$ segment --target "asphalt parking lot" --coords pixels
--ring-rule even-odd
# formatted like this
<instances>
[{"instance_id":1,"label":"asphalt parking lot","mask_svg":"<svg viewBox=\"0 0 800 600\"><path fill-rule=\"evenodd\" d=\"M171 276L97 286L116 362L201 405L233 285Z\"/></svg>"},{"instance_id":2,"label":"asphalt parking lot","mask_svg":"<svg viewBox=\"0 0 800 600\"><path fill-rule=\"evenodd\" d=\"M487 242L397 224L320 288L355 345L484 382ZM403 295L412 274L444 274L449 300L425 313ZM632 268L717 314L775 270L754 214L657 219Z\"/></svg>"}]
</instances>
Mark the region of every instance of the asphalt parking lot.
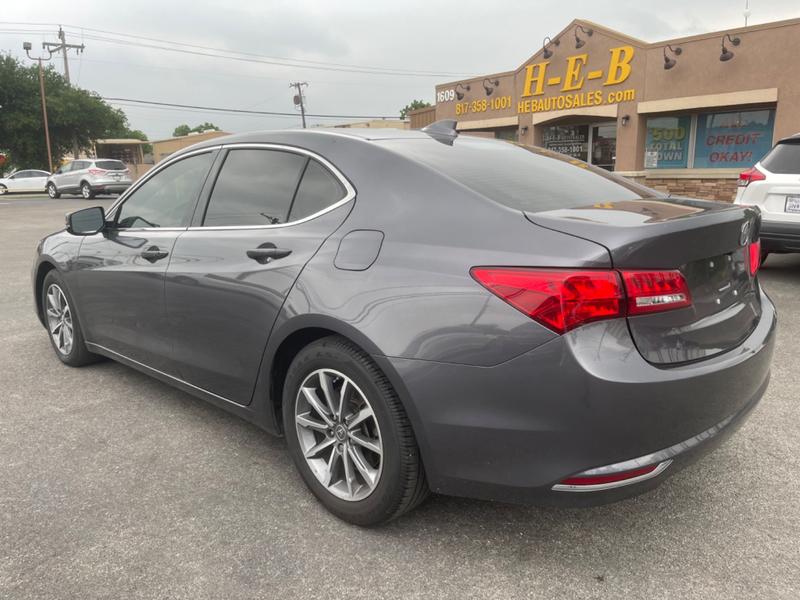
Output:
<instances>
[{"instance_id":1,"label":"asphalt parking lot","mask_svg":"<svg viewBox=\"0 0 800 600\"><path fill-rule=\"evenodd\" d=\"M779 308L780 325L770 390L749 420L728 443L647 495L612 505L590 509L548 509L435 497L409 515L380 529L362 530L330 517L305 489L279 439L175 389L111 361L75 370L60 364L34 314L29 275L37 239L61 227L66 211L111 201L3 195L0 199L0 550L0 598L498 598L798 598L800 592L800 378L797 359L800 330L800 256L773 256L764 266L760 280Z\"/></svg>"}]
</instances>

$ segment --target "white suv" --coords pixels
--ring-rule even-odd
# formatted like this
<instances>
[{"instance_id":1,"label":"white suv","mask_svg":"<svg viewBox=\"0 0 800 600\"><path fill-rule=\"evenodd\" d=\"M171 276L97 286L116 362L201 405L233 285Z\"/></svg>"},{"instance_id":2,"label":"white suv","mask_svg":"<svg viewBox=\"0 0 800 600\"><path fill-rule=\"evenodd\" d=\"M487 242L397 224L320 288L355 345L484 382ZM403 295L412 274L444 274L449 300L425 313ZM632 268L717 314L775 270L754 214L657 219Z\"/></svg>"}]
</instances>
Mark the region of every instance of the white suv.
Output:
<instances>
[{"instance_id":1,"label":"white suv","mask_svg":"<svg viewBox=\"0 0 800 600\"><path fill-rule=\"evenodd\" d=\"M79 194L87 199L93 198L96 194L122 193L133 183L128 170L124 163L118 160L104 159L79 159L71 162L56 170L54 174L49 177L46 188L50 198L58 198L63 193Z\"/></svg>"},{"instance_id":2,"label":"white suv","mask_svg":"<svg viewBox=\"0 0 800 600\"><path fill-rule=\"evenodd\" d=\"M759 206L762 218L760 233L762 260L770 253L800 252L800 133L793 136L782 139L752 168L740 173L735 204Z\"/></svg>"}]
</instances>

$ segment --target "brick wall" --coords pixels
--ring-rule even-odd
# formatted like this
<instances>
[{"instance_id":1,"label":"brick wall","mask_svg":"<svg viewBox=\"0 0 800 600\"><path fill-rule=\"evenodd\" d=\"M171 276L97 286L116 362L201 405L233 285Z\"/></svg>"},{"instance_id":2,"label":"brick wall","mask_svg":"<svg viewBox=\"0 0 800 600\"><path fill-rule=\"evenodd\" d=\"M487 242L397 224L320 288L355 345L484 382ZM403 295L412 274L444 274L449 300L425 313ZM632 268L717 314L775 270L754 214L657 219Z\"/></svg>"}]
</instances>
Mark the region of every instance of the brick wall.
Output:
<instances>
[{"instance_id":1,"label":"brick wall","mask_svg":"<svg viewBox=\"0 0 800 600\"><path fill-rule=\"evenodd\" d=\"M737 179L729 178L714 179L706 178L673 178L631 177L634 181L660 191L665 191L677 195L700 199L732 202L735 198L737 187Z\"/></svg>"}]
</instances>

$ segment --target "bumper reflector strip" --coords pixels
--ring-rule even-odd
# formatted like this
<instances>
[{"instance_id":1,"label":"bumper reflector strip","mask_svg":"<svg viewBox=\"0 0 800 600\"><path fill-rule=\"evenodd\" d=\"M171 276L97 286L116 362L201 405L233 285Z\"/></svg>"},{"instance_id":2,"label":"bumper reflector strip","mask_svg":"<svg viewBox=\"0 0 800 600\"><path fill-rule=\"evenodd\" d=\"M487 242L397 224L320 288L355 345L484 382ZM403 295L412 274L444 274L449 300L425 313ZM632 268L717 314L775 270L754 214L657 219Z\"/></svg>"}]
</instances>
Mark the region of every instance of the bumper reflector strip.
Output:
<instances>
[{"instance_id":1,"label":"bumper reflector strip","mask_svg":"<svg viewBox=\"0 0 800 600\"><path fill-rule=\"evenodd\" d=\"M673 460L669 459L659 463L631 469L613 471L602 468L594 469L569 477L554 485L552 489L556 491L570 491L577 492L606 490L641 482L659 475L671 464Z\"/></svg>"}]
</instances>

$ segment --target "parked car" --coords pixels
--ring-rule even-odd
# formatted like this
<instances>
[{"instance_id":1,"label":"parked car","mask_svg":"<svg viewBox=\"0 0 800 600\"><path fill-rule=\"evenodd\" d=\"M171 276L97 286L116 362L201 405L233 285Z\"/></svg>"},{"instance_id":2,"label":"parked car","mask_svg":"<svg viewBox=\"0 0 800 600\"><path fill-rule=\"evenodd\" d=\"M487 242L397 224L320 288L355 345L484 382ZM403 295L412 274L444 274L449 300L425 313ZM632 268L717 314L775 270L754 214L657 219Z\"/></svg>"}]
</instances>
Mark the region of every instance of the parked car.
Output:
<instances>
[{"instance_id":1,"label":"parked car","mask_svg":"<svg viewBox=\"0 0 800 600\"><path fill-rule=\"evenodd\" d=\"M78 194L87 199L93 198L96 194L120 194L129 188L133 182L128 169L122 161L109 159L80 159L71 162L61 167L48 179L46 188L49 196L54 199L59 198L62 193Z\"/></svg>"},{"instance_id":2,"label":"parked car","mask_svg":"<svg viewBox=\"0 0 800 600\"><path fill-rule=\"evenodd\" d=\"M778 141L768 154L752 167L739 175L739 184L735 204L749 206L757 206L761 212L761 251L763 260L770 253L800 252L800 133Z\"/></svg>"},{"instance_id":3,"label":"parked car","mask_svg":"<svg viewBox=\"0 0 800 600\"><path fill-rule=\"evenodd\" d=\"M30 169L28 170L18 170L4 178L0 178L0 196L7 193L36 192L44 192L46 187L47 178L51 175L49 172L40 170Z\"/></svg>"},{"instance_id":4,"label":"parked car","mask_svg":"<svg viewBox=\"0 0 800 600\"><path fill-rule=\"evenodd\" d=\"M107 356L206 400L286 438L290 454L308 488L334 514L354 524L373 525L398 516L421 502L429 491L503 501L574 504L609 502L650 489L733 431L757 403L767 387L776 326L775 308L758 283L759 212L749 207L673 198L559 154L500 141L457 136L451 121L416 131L368 130L314 130L244 134L210 140L174 154L143 177L106 211L96 206L69 215L66 229L41 240L33 270L35 304L59 360L76 367Z\"/></svg>"}]
</instances>

